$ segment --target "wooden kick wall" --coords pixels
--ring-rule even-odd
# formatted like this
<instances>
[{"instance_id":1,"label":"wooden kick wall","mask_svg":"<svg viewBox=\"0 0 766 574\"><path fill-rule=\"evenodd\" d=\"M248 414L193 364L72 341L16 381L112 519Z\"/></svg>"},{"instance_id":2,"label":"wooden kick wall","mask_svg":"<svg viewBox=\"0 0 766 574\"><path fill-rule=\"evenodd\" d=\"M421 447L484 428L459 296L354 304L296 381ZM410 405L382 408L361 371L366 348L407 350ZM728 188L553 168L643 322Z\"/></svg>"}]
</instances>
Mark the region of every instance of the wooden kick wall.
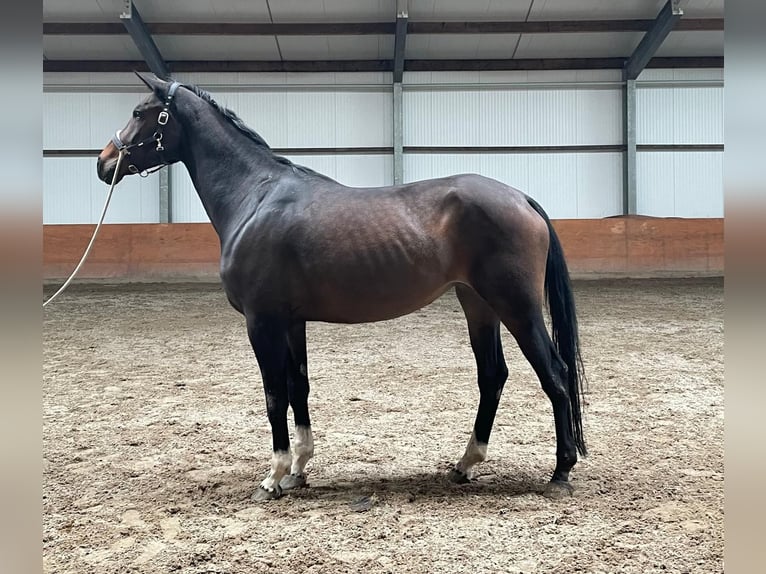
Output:
<instances>
[{"instance_id":1,"label":"wooden kick wall","mask_svg":"<svg viewBox=\"0 0 766 574\"><path fill-rule=\"evenodd\" d=\"M563 245L571 273L574 277L644 277L722 275L724 270L723 219L656 218L637 216L596 219L570 219L553 221ZM207 223L176 223L172 224L121 224L103 225L89 258L78 275L79 280L151 281L218 280L219 241L211 225ZM94 225L45 225L43 229L43 280L53 280L67 277L79 260L90 238Z\"/></svg>"}]
</instances>

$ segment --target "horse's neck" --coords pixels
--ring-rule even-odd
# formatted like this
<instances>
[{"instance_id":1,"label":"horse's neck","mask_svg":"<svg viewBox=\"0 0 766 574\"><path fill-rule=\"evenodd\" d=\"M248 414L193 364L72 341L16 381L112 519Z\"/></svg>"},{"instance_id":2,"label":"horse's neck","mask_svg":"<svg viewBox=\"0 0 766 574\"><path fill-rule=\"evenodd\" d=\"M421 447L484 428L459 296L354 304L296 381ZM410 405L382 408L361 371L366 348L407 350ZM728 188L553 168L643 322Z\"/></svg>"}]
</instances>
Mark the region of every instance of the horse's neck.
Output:
<instances>
[{"instance_id":1,"label":"horse's neck","mask_svg":"<svg viewBox=\"0 0 766 574\"><path fill-rule=\"evenodd\" d=\"M262 194L253 191L260 181L268 181L275 166L270 151L262 148L242 133L214 110L209 109L203 121L186 122L187 138L182 161L186 166L195 188L212 223L223 243L256 209ZM190 130L189 125L194 125L196 129Z\"/></svg>"}]
</instances>

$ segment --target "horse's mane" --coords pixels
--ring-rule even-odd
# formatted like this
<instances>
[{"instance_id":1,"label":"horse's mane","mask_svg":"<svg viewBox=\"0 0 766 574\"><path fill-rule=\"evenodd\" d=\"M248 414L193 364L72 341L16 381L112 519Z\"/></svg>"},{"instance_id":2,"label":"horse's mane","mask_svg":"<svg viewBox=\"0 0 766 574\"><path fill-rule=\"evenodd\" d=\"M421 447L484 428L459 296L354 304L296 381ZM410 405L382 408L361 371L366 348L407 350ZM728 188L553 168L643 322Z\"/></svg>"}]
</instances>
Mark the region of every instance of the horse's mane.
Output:
<instances>
[{"instance_id":1,"label":"horse's mane","mask_svg":"<svg viewBox=\"0 0 766 574\"><path fill-rule=\"evenodd\" d=\"M211 94L196 85L190 84L180 84L184 87L188 89L212 106L215 110L225 117L236 128L259 146L263 148L271 154L276 161L291 167L295 171L301 171L311 175L326 177L305 166L296 164L287 158L278 155L274 153L266 141L256 132L251 128L245 124L243 120L233 111L221 105L213 98Z\"/></svg>"}]
</instances>

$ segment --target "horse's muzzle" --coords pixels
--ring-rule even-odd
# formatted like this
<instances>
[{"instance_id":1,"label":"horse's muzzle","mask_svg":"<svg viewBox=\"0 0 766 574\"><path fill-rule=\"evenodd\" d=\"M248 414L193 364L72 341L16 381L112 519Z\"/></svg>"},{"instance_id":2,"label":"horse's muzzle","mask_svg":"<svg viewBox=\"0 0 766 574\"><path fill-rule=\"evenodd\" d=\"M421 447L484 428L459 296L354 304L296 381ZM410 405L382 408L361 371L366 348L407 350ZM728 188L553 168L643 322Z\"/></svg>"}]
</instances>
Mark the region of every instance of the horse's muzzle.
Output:
<instances>
[{"instance_id":1,"label":"horse's muzzle","mask_svg":"<svg viewBox=\"0 0 766 574\"><path fill-rule=\"evenodd\" d=\"M98 156L97 163L97 174L100 180L110 185L114 176L114 171L117 161L117 157L109 157L108 150L106 149ZM118 174L117 182L122 178L124 174ZM124 159L122 163L125 163Z\"/></svg>"}]
</instances>

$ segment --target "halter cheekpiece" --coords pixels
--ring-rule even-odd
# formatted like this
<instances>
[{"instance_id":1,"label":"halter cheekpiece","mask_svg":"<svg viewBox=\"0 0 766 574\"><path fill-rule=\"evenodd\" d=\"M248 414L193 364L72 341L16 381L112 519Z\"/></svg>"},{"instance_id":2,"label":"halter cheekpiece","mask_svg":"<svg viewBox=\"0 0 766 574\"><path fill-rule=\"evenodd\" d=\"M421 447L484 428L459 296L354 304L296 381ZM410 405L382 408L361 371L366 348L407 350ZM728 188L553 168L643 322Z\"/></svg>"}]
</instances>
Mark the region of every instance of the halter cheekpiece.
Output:
<instances>
[{"instance_id":1,"label":"halter cheekpiece","mask_svg":"<svg viewBox=\"0 0 766 574\"><path fill-rule=\"evenodd\" d=\"M133 173L138 173L143 177L160 169L169 163L163 157L162 153L165 149L162 143L163 133L163 129L171 117L170 110L173 100L176 91L181 84L178 82L174 81L168 90L162 111L158 115L157 122L158 126L155 130L151 137L146 138L139 142L131 144L124 144L120 138L120 130L117 130L112 137L111 140L119 152L125 152L126 155L130 155L130 150L134 148L141 147L152 141L156 142L156 149L162 162L159 166L151 170L146 170L140 171L135 165L131 164L127 168Z\"/></svg>"}]
</instances>

